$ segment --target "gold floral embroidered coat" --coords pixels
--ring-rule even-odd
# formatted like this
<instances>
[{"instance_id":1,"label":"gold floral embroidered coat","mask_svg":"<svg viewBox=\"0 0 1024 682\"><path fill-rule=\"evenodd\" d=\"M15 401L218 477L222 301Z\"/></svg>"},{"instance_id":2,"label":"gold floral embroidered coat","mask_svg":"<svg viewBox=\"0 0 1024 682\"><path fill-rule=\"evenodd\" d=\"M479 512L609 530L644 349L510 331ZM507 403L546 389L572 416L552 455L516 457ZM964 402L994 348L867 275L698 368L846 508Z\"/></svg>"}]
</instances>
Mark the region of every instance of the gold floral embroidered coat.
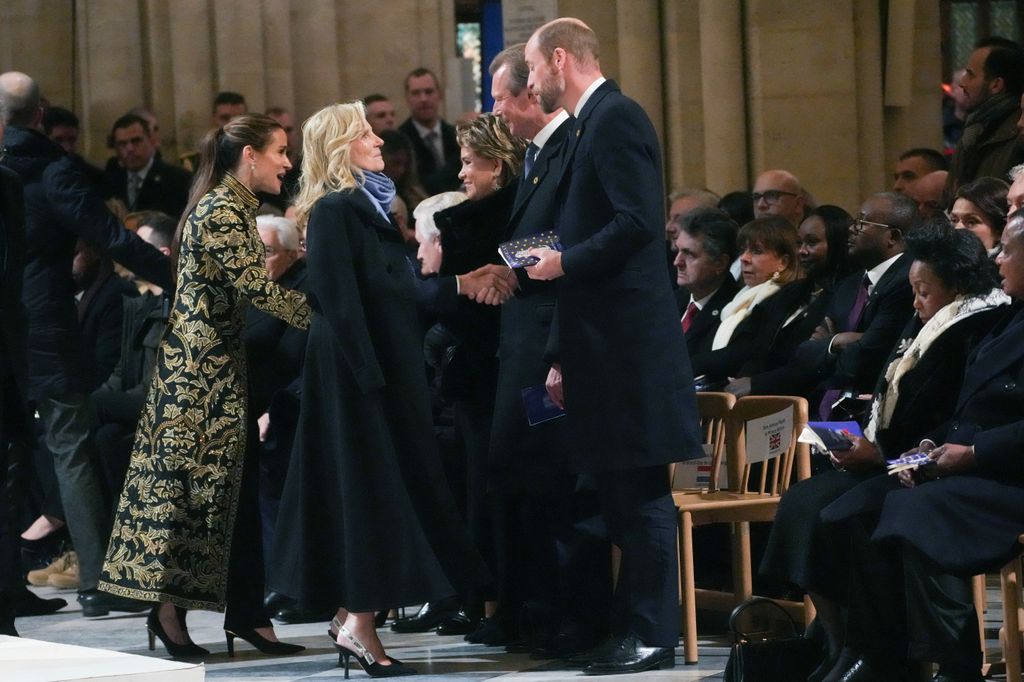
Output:
<instances>
[{"instance_id":1,"label":"gold floral embroidered coat","mask_svg":"<svg viewBox=\"0 0 1024 682\"><path fill-rule=\"evenodd\" d=\"M302 293L283 289L266 278L264 248L254 224L258 198L235 178L226 174L224 181L204 196L189 216L182 235L175 299L145 407L136 432L130 464L120 498L100 584L101 590L132 598L173 603L186 608L224 610L229 558L246 447L247 397L246 357L242 338L246 308L249 303L300 328L308 327L311 312Z\"/></svg>"}]
</instances>

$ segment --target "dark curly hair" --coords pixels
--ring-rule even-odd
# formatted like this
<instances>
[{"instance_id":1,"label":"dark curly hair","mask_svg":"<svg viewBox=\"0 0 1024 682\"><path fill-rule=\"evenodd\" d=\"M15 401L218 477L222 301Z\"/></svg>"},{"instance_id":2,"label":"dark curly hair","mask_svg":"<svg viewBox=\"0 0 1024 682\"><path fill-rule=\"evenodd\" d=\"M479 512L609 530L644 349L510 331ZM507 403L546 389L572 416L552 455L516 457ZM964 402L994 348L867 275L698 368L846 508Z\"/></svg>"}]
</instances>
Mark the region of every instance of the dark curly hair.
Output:
<instances>
[{"instance_id":1,"label":"dark curly hair","mask_svg":"<svg viewBox=\"0 0 1024 682\"><path fill-rule=\"evenodd\" d=\"M956 230L946 221L935 221L907 234L905 238L905 248L914 260L927 264L934 274L948 287L960 294L971 296L985 294L999 286L1000 279L995 265L989 257L981 240L970 230Z\"/></svg>"}]
</instances>

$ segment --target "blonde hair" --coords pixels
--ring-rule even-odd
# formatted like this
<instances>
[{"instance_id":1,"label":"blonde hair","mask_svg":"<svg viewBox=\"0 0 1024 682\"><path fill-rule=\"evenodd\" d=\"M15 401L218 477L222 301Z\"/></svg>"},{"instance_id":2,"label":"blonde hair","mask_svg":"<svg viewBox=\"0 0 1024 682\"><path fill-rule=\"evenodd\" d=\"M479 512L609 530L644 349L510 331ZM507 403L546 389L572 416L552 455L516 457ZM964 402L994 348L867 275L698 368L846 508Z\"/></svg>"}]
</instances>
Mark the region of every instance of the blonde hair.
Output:
<instances>
[{"instance_id":1,"label":"blonde hair","mask_svg":"<svg viewBox=\"0 0 1024 682\"><path fill-rule=\"evenodd\" d=\"M302 126L303 138L302 173L299 184L299 190L294 203L297 224L303 229L314 204L324 196L332 192L356 188L361 182L363 171L351 164L350 150L351 144L364 134L369 125L365 117L365 108L360 100L350 102L328 105L311 116Z\"/></svg>"},{"instance_id":2,"label":"blonde hair","mask_svg":"<svg viewBox=\"0 0 1024 682\"><path fill-rule=\"evenodd\" d=\"M496 160L502 162L500 182L503 187L520 174L527 145L525 140L512 134L502 119L492 114L484 114L472 120L461 122L456 126L458 145L469 148L476 154L488 160Z\"/></svg>"}]
</instances>

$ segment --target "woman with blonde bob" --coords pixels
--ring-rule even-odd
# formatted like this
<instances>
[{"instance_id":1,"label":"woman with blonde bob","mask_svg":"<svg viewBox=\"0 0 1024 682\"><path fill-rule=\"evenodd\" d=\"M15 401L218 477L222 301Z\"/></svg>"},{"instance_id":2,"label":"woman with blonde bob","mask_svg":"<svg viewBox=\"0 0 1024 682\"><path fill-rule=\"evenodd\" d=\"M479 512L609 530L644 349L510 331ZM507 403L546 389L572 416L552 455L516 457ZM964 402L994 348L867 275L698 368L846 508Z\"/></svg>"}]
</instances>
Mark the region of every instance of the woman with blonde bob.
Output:
<instances>
[{"instance_id":1,"label":"woman with blonde bob","mask_svg":"<svg viewBox=\"0 0 1024 682\"><path fill-rule=\"evenodd\" d=\"M328 631L347 670L351 655L372 678L415 674L415 670L386 655L374 628L374 611L447 597L487 580L486 570L459 517L444 476L435 443L415 297L415 282L398 229L387 213L395 194L393 182L382 173L381 139L372 132L360 102L326 106L303 124L303 173L296 204L298 221L305 226L308 249L309 300L314 312L305 359L299 424L275 534L273 588L311 608L330 603L340 608Z\"/></svg>"}]
</instances>

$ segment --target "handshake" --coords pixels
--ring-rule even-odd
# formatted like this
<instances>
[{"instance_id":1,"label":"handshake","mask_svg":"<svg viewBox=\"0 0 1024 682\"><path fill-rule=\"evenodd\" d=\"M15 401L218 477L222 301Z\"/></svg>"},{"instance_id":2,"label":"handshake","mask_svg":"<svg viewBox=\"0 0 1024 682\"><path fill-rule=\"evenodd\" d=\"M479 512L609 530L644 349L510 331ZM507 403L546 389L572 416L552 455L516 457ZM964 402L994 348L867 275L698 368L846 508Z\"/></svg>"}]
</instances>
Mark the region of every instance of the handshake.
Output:
<instances>
[{"instance_id":1,"label":"handshake","mask_svg":"<svg viewBox=\"0 0 1024 682\"><path fill-rule=\"evenodd\" d=\"M458 275L459 293L478 303L490 305L500 305L509 299L518 287L518 281L510 268L503 265L489 264L462 275Z\"/></svg>"}]
</instances>

